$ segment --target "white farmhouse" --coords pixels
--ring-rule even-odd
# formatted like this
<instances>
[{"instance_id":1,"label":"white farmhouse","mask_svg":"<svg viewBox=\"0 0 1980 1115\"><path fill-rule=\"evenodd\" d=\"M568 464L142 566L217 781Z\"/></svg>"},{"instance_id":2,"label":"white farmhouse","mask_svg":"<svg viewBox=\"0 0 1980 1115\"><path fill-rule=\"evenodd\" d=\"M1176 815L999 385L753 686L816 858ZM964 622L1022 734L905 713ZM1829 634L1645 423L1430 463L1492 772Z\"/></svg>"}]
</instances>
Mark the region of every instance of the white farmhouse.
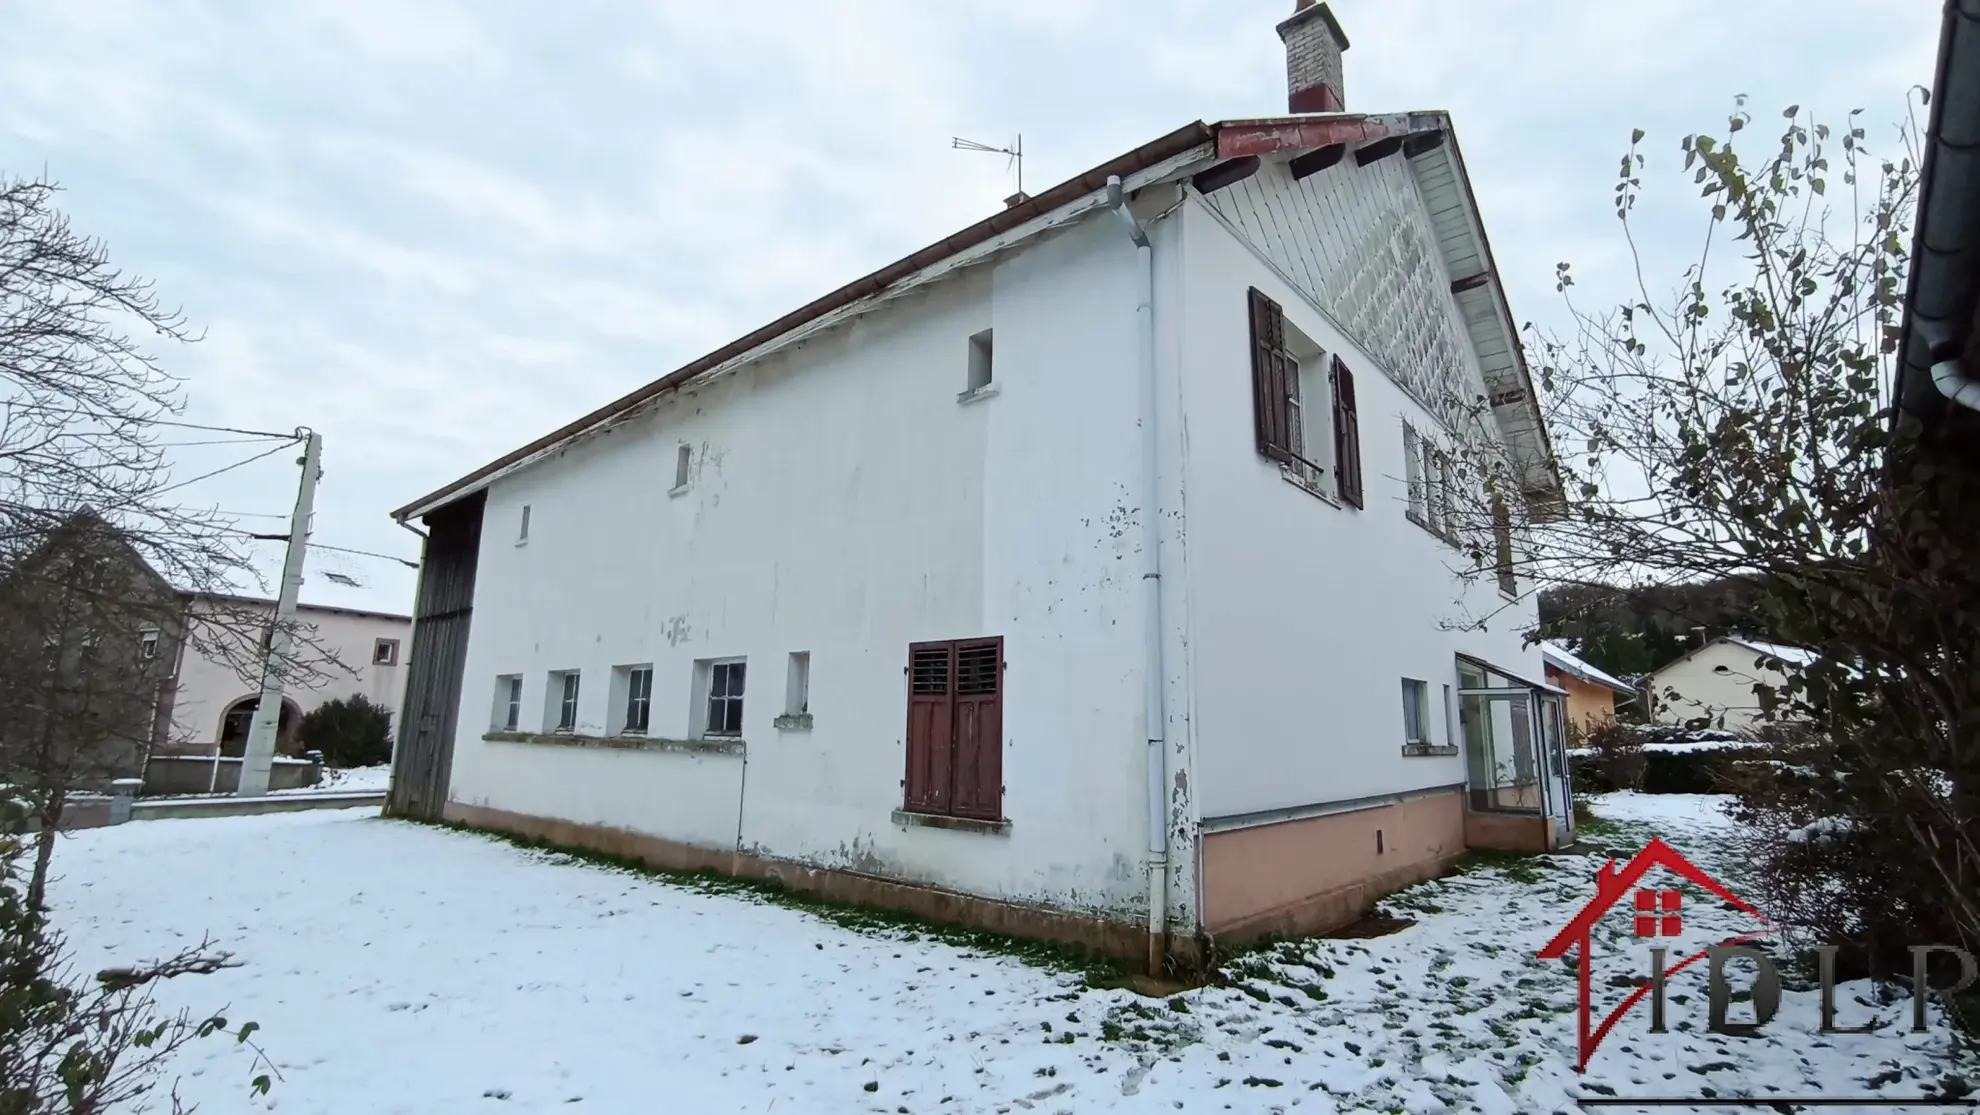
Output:
<instances>
[{"instance_id":1,"label":"white farmhouse","mask_svg":"<svg viewBox=\"0 0 1980 1115\"><path fill-rule=\"evenodd\" d=\"M1434 873L1469 845L1542 848L1565 840L1571 824L1556 691L1519 633L1538 617L1510 570L1466 584L1422 479L1444 459L1448 394L1481 401L1531 500L1558 498L1550 453L1449 117L1439 112L1363 115L1340 110L1342 33L1326 5L1305 0L1278 29L1288 47L1289 115L1184 126L854 282L396 511L429 531L390 810L615 851L667 866L708 867L962 923L1187 964L1214 938L1322 929L1352 920L1384 892Z\"/></svg>"},{"instance_id":2,"label":"white farmhouse","mask_svg":"<svg viewBox=\"0 0 1980 1115\"><path fill-rule=\"evenodd\" d=\"M1790 671L1812 664L1818 657L1812 650L1735 636L1718 637L1651 673L1646 683L1657 721L1748 732L1778 718Z\"/></svg>"}]
</instances>

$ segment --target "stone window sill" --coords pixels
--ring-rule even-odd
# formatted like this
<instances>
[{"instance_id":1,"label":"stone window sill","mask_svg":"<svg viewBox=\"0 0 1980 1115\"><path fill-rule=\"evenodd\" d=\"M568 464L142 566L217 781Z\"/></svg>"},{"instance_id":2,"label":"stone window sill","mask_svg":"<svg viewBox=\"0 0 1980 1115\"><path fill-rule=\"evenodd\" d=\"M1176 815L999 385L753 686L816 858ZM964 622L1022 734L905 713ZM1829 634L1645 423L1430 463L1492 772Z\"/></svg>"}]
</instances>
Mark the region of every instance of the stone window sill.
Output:
<instances>
[{"instance_id":1,"label":"stone window sill","mask_svg":"<svg viewBox=\"0 0 1980 1115\"><path fill-rule=\"evenodd\" d=\"M643 736L591 736L565 733L549 734L497 731L484 734L483 741L536 745L633 751L744 755L747 747L743 739L717 738L685 740Z\"/></svg>"},{"instance_id":2,"label":"stone window sill","mask_svg":"<svg viewBox=\"0 0 1980 1115\"><path fill-rule=\"evenodd\" d=\"M813 719L811 714L807 713L779 715L773 719L773 727L781 731L810 731L813 726Z\"/></svg>"},{"instance_id":3,"label":"stone window sill","mask_svg":"<svg viewBox=\"0 0 1980 1115\"><path fill-rule=\"evenodd\" d=\"M1008 820L988 821L980 819L920 813L897 809L892 811L891 818L894 823L906 827L918 827L935 828L999 836L1008 835L1012 823Z\"/></svg>"},{"instance_id":4,"label":"stone window sill","mask_svg":"<svg viewBox=\"0 0 1980 1115\"><path fill-rule=\"evenodd\" d=\"M671 497L678 497L684 495L690 490L691 486L685 484L670 488L667 494Z\"/></svg>"},{"instance_id":5,"label":"stone window sill","mask_svg":"<svg viewBox=\"0 0 1980 1115\"><path fill-rule=\"evenodd\" d=\"M999 387L995 382L979 387L967 390L958 394L957 398L958 404L965 405L994 397L999 393Z\"/></svg>"},{"instance_id":6,"label":"stone window sill","mask_svg":"<svg viewBox=\"0 0 1980 1115\"><path fill-rule=\"evenodd\" d=\"M1402 754L1406 757L1432 757L1455 756L1459 751L1458 746L1450 744L1441 745L1424 742L1405 743L1402 748Z\"/></svg>"},{"instance_id":7,"label":"stone window sill","mask_svg":"<svg viewBox=\"0 0 1980 1115\"><path fill-rule=\"evenodd\" d=\"M1315 474L1304 467L1292 462L1281 462L1280 467L1281 477L1287 482L1327 504L1338 508L1342 506L1337 499L1324 489L1324 476Z\"/></svg>"}]
</instances>

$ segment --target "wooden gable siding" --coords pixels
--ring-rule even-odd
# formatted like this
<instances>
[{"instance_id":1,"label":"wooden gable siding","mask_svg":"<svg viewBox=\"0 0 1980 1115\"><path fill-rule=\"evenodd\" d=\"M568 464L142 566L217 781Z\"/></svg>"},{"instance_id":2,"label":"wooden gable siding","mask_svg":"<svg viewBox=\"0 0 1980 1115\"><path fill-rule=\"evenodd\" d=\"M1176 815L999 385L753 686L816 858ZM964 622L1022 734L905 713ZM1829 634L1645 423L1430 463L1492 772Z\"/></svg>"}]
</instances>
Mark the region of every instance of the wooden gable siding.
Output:
<instances>
[{"instance_id":1,"label":"wooden gable siding","mask_svg":"<svg viewBox=\"0 0 1980 1115\"><path fill-rule=\"evenodd\" d=\"M1268 165L1254 175L1205 199L1235 230L1316 303L1388 376L1434 413L1452 421L1445 399L1478 396L1486 380L1472 349L1466 322L1449 290L1453 279L1439 248L1409 160L1392 157L1362 168L1349 159L1297 181L1282 165Z\"/></svg>"}]
</instances>

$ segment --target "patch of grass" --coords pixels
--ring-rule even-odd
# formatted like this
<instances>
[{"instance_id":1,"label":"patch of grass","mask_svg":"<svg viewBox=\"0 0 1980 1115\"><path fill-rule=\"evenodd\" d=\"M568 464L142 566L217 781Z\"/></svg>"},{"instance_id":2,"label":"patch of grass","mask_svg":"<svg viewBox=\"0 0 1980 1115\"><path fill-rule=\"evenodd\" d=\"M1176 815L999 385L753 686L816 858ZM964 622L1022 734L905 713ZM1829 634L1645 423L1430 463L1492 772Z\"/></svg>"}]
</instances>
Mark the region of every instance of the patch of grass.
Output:
<instances>
[{"instance_id":1,"label":"patch of grass","mask_svg":"<svg viewBox=\"0 0 1980 1115\"><path fill-rule=\"evenodd\" d=\"M835 900L785 886L777 880L742 879L709 869L687 870L660 868L637 858L446 821L401 821L506 843L523 850L604 869L619 871L701 893L749 898L800 910L838 927L863 934L910 942L929 938L961 948L1008 957L1034 967L1081 976L1092 986L1112 986L1132 973L1128 963L1080 951L1069 946L928 921L909 914Z\"/></svg>"},{"instance_id":2,"label":"patch of grass","mask_svg":"<svg viewBox=\"0 0 1980 1115\"><path fill-rule=\"evenodd\" d=\"M1511 881L1526 886L1544 881L1544 863L1538 856L1483 849L1466 852L1454 865L1455 873L1470 873L1480 871L1497 871Z\"/></svg>"},{"instance_id":3,"label":"patch of grass","mask_svg":"<svg viewBox=\"0 0 1980 1115\"><path fill-rule=\"evenodd\" d=\"M1618 823L1596 813L1585 803L1578 802L1575 807L1575 833L1577 837L1584 836L1595 838L1611 838L1623 835L1624 827Z\"/></svg>"}]
</instances>

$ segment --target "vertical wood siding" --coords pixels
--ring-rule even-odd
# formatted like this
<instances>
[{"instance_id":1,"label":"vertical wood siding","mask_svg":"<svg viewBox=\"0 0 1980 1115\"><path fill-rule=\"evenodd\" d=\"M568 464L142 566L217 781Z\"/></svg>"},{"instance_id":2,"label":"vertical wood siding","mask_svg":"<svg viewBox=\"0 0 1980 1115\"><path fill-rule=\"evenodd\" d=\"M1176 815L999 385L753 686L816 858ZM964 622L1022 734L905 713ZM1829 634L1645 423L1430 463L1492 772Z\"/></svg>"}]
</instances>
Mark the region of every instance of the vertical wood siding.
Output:
<instances>
[{"instance_id":1,"label":"vertical wood siding","mask_svg":"<svg viewBox=\"0 0 1980 1115\"><path fill-rule=\"evenodd\" d=\"M437 821L446 802L454 736L460 721L459 708L468 641L485 497L478 493L424 518L430 532L424 547L415 612L406 691L399 721L393 773L385 811L387 815Z\"/></svg>"}]
</instances>

